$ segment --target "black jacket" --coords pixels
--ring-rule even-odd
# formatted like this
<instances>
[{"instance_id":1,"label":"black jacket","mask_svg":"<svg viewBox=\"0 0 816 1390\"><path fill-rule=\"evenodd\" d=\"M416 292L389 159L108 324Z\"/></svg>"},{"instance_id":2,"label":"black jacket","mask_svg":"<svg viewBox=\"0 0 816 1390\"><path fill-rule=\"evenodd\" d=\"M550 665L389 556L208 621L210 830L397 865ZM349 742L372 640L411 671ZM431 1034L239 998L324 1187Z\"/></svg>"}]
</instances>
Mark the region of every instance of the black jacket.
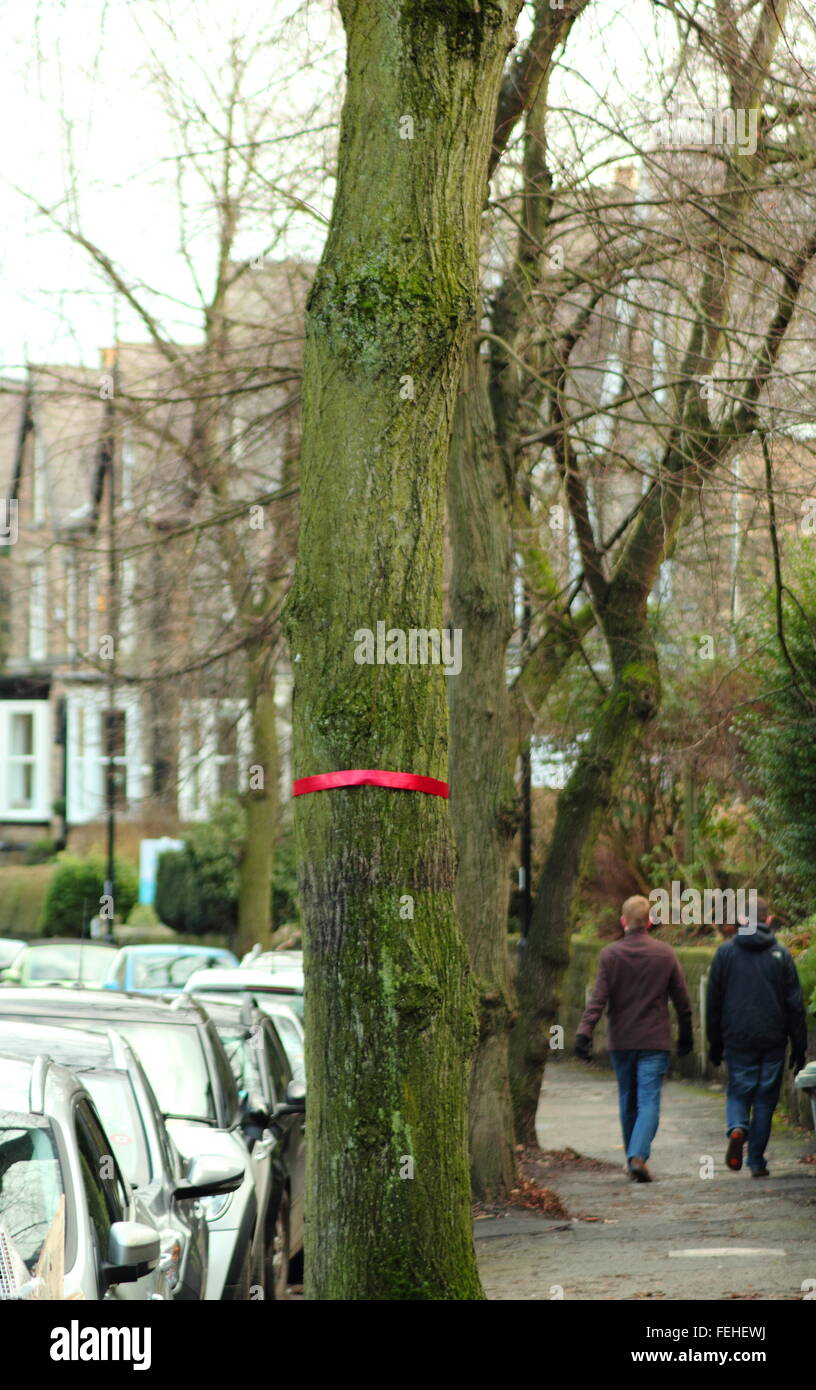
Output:
<instances>
[{"instance_id":1,"label":"black jacket","mask_svg":"<svg viewBox=\"0 0 816 1390\"><path fill-rule=\"evenodd\" d=\"M740 933L719 947L712 964L707 988L706 1021L709 1048L717 1056L728 1050L784 1051L790 1038L793 1055L805 1055L807 1048L807 1025L801 986L792 956L763 922L754 932Z\"/></svg>"}]
</instances>

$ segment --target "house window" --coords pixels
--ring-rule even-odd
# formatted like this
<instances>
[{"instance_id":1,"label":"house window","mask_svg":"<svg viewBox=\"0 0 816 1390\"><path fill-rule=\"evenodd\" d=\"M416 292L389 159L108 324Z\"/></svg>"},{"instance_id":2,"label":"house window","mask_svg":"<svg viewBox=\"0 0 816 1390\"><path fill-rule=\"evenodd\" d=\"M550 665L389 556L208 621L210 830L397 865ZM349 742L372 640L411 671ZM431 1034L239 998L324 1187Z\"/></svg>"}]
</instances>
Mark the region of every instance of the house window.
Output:
<instances>
[{"instance_id":1,"label":"house window","mask_svg":"<svg viewBox=\"0 0 816 1390\"><path fill-rule=\"evenodd\" d=\"M133 559L124 559L121 563L120 569L119 614L119 643L122 650L132 650L135 638L135 603L136 567Z\"/></svg>"},{"instance_id":2,"label":"house window","mask_svg":"<svg viewBox=\"0 0 816 1390\"><path fill-rule=\"evenodd\" d=\"M68 658L72 661L76 659L78 648L78 593L76 556L67 554L64 559L65 622L65 633Z\"/></svg>"},{"instance_id":3,"label":"house window","mask_svg":"<svg viewBox=\"0 0 816 1390\"><path fill-rule=\"evenodd\" d=\"M186 821L206 819L213 803L223 796L242 790L246 783L251 756L251 733L250 718L244 701L195 700L186 702L182 705L179 748L178 803L180 819Z\"/></svg>"},{"instance_id":4,"label":"house window","mask_svg":"<svg viewBox=\"0 0 816 1390\"><path fill-rule=\"evenodd\" d=\"M36 431L34 439L32 470L32 520L34 524L41 524L45 519L45 514L47 483L47 453L44 440L40 433Z\"/></svg>"},{"instance_id":5,"label":"house window","mask_svg":"<svg viewBox=\"0 0 816 1390\"><path fill-rule=\"evenodd\" d=\"M45 821L49 820L50 790L50 714L48 701L0 701L0 819L7 821Z\"/></svg>"},{"instance_id":6,"label":"house window","mask_svg":"<svg viewBox=\"0 0 816 1390\"><path fill-rule=\"evenodd\" d=\"M121 504L123 508L128 509L132 506L133 496L133 482L136 457L135 447L131 438L127 433L123 440L121 454Z\"/></svg>"},{"instance_id":7,"label":"house window","mask_svg":"<svg viewBox=\"0 0 816 1390\"><path fill-rule=\"evenodd\" d=\"M89 655L96 655L98 648L98 591L96 567L92 564L89 569L87 583L87 651Z\"/></svg>"},{"instance_id":8,"label":"house window","mask_svg":"<svg viewBox=\"0 0 816 1390\"><path fill-rule=\"evenodd\" d=\"M47 654L47 573L45 563L38 563L31 566L29 570L28 654L30 661L44 661Z\"/></svg>"},{"instance_id":9,"label":"house window","mask_svg":"<svg viewBox=\"0 0 816 1390\"><path fill-rule=\"evenodd\" d=\"M79 824L101 818L107 808L108 734L112 739L114 806L123 811L141 798L143 773L141 749L141 713L136 695L127 691L116 691L114 710L109 709L107 691L73 691L66 694L67 731L67 816L69 823Z\"/></svg>"}]
</instances>

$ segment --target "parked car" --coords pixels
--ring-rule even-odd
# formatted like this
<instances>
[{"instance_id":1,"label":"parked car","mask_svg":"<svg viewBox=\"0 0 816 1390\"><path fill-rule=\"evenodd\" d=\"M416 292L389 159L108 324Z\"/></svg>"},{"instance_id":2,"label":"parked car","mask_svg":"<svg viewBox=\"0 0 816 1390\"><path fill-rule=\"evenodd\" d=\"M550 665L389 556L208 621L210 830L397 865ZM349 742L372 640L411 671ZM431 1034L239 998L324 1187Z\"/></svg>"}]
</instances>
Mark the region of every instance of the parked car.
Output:
<instances>
[{"instance_id":1,"label":"parked car","mask_svg":"<svg viewBox=\"0 0 816 1390\"><path fill-rule=\"evenodd\" d=\"M234 1192L203 1200L209 1228L209 1263L206 1299L247 1299L253 1283L261 1284L265 1258L266 1210L259 1210L257 1192L264 1182L255 1169L243 1132L251 1123L243 1114L230 1064L215 1027L200 1004L187 994L164 1000L101 990L38 990L0 991L0 1018L39 1019L57 1024L106 1031L112 1027L131 1043L147 1073L168 1128L185 1159L215 1155L244 1164L244 1182Z\"/></svg>"},{"instance_id":2,"label":"parked car","mask_svg":"<svg viewBox=\"0 0 816 1390\"><path fill-rule=\"evenodd\" d=\"M191 975L185 986L185 993L199 995L205 1003L208 995L218 995L251 993L260 1004L264 995L274 996L289 1006L302 1021L303 1015L303 994L304 982L302 969L273 972L251 968L215 969L208 971L199 971Z\"/></svg>"},{"instance_id":3,"label":"parked car","mask_svg":"<svg viewBox=\"0 0 816 1390\"><path fill-rule=\"evenodd\" d=\"M25 943L2 972L2 984L10 986L77 985L98 986L104 978L117 948L103 942L74 938L64 939L48 938Z\"/></svg>"},{"instance_id":4,"label":"parked car","mask_svg":"<svg viewBox=\"0 0 816 1390\"><path fill-rule=\"evenodd\" d=\"M294 1079L305 1082L304 1030L302 1021L285 1000L285 996L273 993L248 991L240 994L226 989L222 994L217 991L202 991L202 1001L208 1012L212 1012L212 1003L234 1003L238 1000L248 999L263 1013L272 1019L285 1052ZM198 993L198 989L191 989L192 994Z\"/></svg>"},{"instance_id":5,"label":"parked car","mask_svg":"<svg viewBox=\"0 0 816 1390\"><path fill-rule=\"evenodd\" d=\"M227 949L191 945L143 945L126 945L116 952L103 979L104 988L147 994L170 994L182 991L190 975L200 970L215 967L228 968L237 967L238 959Z\"/></svg>"},{"instance_id":6,"label":"parked car","mask_svg":"<svg viewBox=\"0 0 816 1390\"><path fill-rule=\"evenodd\" d=\"M274 973L297 971L303 971L303 951L298 949L284 949L264 952L253 948L253 952L249 953L242 958L240 968L265 970Z\"/></svg>"},{"instance_id":7,"label":"parked car","mask_svg":"<svg viewBox=\"0 0 816 1390\"><path fill-rule=\"evenodd\" d=\"M160 1263L160 1236L122 1175L89 1092L74 1074L43 1055L23 1059L0 1054L0 1298L29 1298L36 1288L55 1298L143 1300L169 1298L168 1278Z\"/></svg>"},{"instance_id":8,"label":"parked car","mask_svg":"<svg viewBox=\"0 0 816 1390\"><path fill-rule=\"evenodd\" d=\"M20 939L0 937L0 973L12 963L14 959L27 944L25 940Z\"/></svg>"},{"instance_id":9,"label":"parked car","mask_svg":"<svg viewBox=\"0 0 816 1390\"><path fill-rule=\"evenodd\" d=\"M267 1254L264 1286L267 1297L283 1298L288 1284L290 1263L295 1271L301 1266L304 1229L305 1149L304 1143L305 1087L294 1075L274 1022L246 997L239 1003L207 1002L207 1009L228 1055L246 1111L258 1117L256 1136L250 1140L254 1159L261 1150L269 1153L273 1188L271 1199L267 1204L268 1218Z\"/></svg>"},{"instance_id":10,"label":"parked car","mask_svg":"<svg viewBox=\"0 0 816 1390\"><path fill-rule=\"evenodd\" d=\"M166 1128L154 1094L143 1069L131 1046L117 1032L100 1033L20 1021L0 1021L0 1053L32 1059L42 1052L80 1078L93 1099L122 1172L161 1235L162 1264L175 1300L198 1300L205 1296L208 1260L208 1229L200 1199L233 1191L243 1180L243 1164L233 1163L228 1169L223 1158L202 1156L185 1165Z\"/></svg>"}]
</instances>

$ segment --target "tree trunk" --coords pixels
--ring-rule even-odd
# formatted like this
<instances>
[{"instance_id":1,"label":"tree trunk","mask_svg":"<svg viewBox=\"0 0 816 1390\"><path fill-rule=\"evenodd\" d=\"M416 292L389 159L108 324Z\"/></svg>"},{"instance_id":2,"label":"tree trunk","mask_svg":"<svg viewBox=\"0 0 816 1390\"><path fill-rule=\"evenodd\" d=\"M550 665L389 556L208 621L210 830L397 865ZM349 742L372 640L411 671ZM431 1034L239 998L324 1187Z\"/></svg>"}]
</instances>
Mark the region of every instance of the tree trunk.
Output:
<instances>
[{"instance_id":1,"label":"tree trunk","mask_svg":"<svg viewBox=\"0 0 816 1390\"><path fill-rule=\"evenodd\" d=\"M451 449L449 481L449 523L452 554L452 623L462 630L462 673L451 681L451 808L458 858L456 901L479 993L479 1038L470 1083L470 1166L473 1195L485 1201L507 1193L514 1183L516 1169L509 1083L509 1035L514 1015L507 946L510 850L517 823L517 801L513 779L513 760L508 758L508 694L506 682L506 648L512 629L511 599L510 486L496 443L484 364L475 348L467 354Z\"/></svg>"},{"instance_id":2,"label":"tree trunk","mask_svg":"<svg viewBox=\"0 0 816 1390\"><path fill-rule=\"evenodd\" d=\"M279 835L280 807L279 775L280 769L274 679L270 683L258 680L255 671L250 671L247 697L252 719L252 765L249 775L249 787L243 798L246 811L246 834L244 854L240 870L237 947L239 954L248 951L256 942L268 947L271 930L271 887L275 848Z\"/></svg>"},{"instance_id":3,"label":"tree trunk","mask_svg":"<svg viewBox=\"0 0 816 1390\"><path fill-rule=\"evenodd\" d=\"M658 680L656 665L649 680L639 679L634 686L625 676L618 680L602 705L587 744L558 800L556 818L537 892L530 930L521 960L518 979L519 1015L511 1039L511 1075L516 1136L520 1143L536 1145L535 1120L542 1077L550 1049L550 1026L558 1022L561 983L569 960L569 946L576 897L600 829L640 731L653 712Z\"/></svg>"},{"instance_id":4,"label":"tree trunk","mask_svg":"<svg viewBox=\"0 0 816 1390\"><path fill-rule=\"evenodd\" d=\"M499 81L519 4L514 0L473 9L460 3L357 0L341 6L349 44L337 190L331 225L307 311L300 531L296 577L285 616L294 668L294 756L296 777L357 767L447 776L446 678L438 665L360 664L360 630L440 628L446 462L464 347L477 311L479 224ZM308 1299L472 1299L481 1297L472 1240L466 1142L468 1061L475 1035L474 993L454 909L454 852L446 801L414 791L358 787L317 792L296 799L296 827L305 928L307 1074L310 1142L307 1161L306 1290Z\"/></svg>"}]
</instances>

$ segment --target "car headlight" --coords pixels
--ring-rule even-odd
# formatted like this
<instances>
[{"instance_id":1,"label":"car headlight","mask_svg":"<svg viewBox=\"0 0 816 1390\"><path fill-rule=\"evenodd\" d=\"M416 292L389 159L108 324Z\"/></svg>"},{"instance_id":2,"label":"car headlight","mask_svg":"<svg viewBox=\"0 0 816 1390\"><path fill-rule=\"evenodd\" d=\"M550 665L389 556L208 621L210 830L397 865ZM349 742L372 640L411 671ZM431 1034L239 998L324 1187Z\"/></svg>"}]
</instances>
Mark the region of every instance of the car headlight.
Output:
<instances>
[{"instance_id":1,"label":"car headlight","mask_svg":"<svg viewBox=\"0 0 816 1390\"><path fill-rule=\"evenodd\" d=\"M212 1222L220 1218L228 1209L233 1197L233 1193L229 1192L222 1195L203 1198L201 1199L201 1205L204 1211L205 1218L208 1222Z\"/></svg>"}]
</instances>

